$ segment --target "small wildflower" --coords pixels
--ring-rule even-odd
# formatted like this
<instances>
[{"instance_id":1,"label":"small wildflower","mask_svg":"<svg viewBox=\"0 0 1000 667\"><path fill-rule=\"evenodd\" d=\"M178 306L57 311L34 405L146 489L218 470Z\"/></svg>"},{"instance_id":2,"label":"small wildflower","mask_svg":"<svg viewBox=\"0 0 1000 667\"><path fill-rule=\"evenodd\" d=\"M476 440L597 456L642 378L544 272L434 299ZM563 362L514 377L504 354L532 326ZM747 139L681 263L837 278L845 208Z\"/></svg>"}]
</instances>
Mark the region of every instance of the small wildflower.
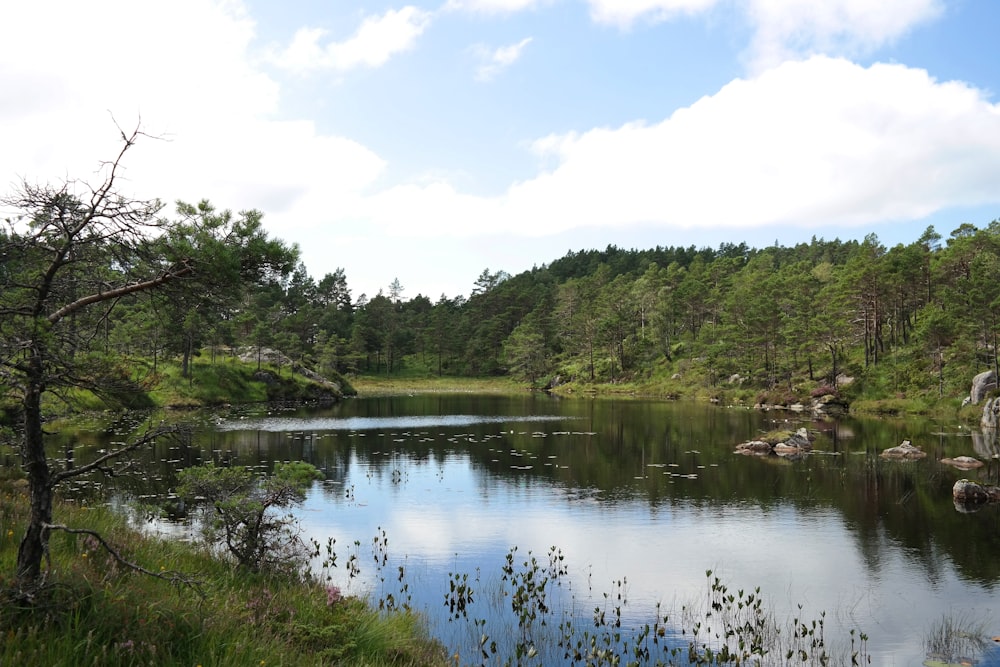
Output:
<instances>
[{"instance_id":1,"label":"small wildflower","mask_svg":"<svg viewBox=\"0 0 1000 667\"><path fill-rule=\"evenodd\" d=\"M7 536L8 538L13 536L14 535L14 531L11 529L10 528L7 532Z\"/></svg>"},{"instance_id":2,"label":"small wildflower","mask_svg":"<svg viewBox=\"0 0 1000 667\"><path fill-rule=\"evenodd\" d=\"M326 588L327 598L327 605L331 606L342 599L342 594L340 589L336 586L329 586Z\"/></svg>"},{"instance_id":3,"label":"small wildflower","mask_svg":"<svg viewBox=\"0 0 1000 667\"><path fill-rule=\"evenodd\" d=\"M87 552L83 552L81 555L82 558L87 558Z\"/></svg>"}]
</instances>

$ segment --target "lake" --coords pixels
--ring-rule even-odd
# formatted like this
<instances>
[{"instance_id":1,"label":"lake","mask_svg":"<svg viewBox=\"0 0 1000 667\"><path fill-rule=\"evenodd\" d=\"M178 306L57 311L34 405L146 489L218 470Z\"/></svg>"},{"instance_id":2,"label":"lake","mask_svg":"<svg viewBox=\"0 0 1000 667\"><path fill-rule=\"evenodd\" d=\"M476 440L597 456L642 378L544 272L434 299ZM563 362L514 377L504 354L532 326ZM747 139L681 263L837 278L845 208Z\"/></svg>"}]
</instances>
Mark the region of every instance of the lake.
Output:
<instances>
[{"instance_id":1,"label":"lake","mask_svg":"<svg viewBox=\"0 0 1000 667\"><path fill-rule=\"evenodd\" d=\"M983 665L1000 664L996 645L972 643L963 632L1000 636L1000 508L991 505L971 514L955 510L950 487L961 477L997 484L997 446L962 427L921 420L868 420L814 421L799 415L679 402L456 394L354 398L324 409L249 410L211 415L189 444L160 444L148 457L148 483L122 490L143 498L168 492L176 468L212 459L268 468L276 461L307 460L324 472L298 513L305 535L323 543L333 537L338 559L330 584L390 606L408 605L426 615L431 632L461 653L462 664L478 664L482 634L503 646L526 631L509 611L513 586L551 576L544 604L550 610L549 632L565 617L593 633L595 607L628 632L668 615L665 640L688 641L676 634L717 577L732 591L760 589L760 596L781 621L823 618L826 644L845 652L850 629L866 632L872 665L915 665L932 658L970 658ZM737 456L733 446L774 429L803 426L815 433L814 452L798 460ZM884 461L877 453L906 439L928 452L927 459L915 462ZM972 455L989 462L977 472L959 472L938 462L942 457ZM73 455L82 462L115 435L81 435ZM553 664L562 653L553 648L531 664ZM183 535L189 528L159 523L159 530ZM454 586L473 595L455 607Z\"/></svg>"}]
</instances>

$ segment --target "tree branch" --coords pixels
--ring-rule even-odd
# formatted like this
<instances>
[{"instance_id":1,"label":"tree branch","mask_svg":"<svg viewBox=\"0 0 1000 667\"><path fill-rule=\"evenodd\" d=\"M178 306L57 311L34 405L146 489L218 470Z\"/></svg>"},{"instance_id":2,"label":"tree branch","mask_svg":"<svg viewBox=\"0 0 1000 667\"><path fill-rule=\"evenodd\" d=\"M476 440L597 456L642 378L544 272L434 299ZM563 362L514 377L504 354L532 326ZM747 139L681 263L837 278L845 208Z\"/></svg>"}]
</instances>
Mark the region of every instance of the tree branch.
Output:
<instances>
[{"instance_id":1,"label":"tree branch","mask_svg":"<svg viewBox=\"0 0 1000 667\"><path fill-rule=\"evenodd\" d=\"M137 440L120 448L107 452L88 464L67 470L56 472L51 475L49 484L52 489L66 479L76 477L99 469L103 470L102 466L107 462L116 459L145 445L153 442L158 438L164 435L180 432L180 427L173 426L155 428L146 432Z\"/></svg>"},{"instance_id":2,"label":"tree branch","mask_svg":"<svg viewBox=\"0 0 1000 667\"><path fill-rule=\"evenodd\" d=\"M185 261L180 267L169 269L159 276L150 280L133 283L105 292L96 293L79 299L66 305L49 315L47 319L51 323L55 323L68 315L89 305L122 297L131 294L156 288L167 283L172 280L189 275L194 272L194 267Z\"/></svg>"},{"instance_id":3,"label":"tree branch","mask_svg":"<svg viewBox=\"0 0 1000 667\"><path fill-rule=\"evenodd\" d=\"M71 534L84 534L92 537L99 542L104 549L120 564L134 571L159 579L166 581L176 586L185 586L195 591L203 600L206 596L203 587L203 582L183 573L174 570L157 572L149 570L124 558L121 554L108 543L100 533L91 529L73 528L59 524L45 524L44 528L50 531L57 530Z\"/></svg>"}]
</instances>

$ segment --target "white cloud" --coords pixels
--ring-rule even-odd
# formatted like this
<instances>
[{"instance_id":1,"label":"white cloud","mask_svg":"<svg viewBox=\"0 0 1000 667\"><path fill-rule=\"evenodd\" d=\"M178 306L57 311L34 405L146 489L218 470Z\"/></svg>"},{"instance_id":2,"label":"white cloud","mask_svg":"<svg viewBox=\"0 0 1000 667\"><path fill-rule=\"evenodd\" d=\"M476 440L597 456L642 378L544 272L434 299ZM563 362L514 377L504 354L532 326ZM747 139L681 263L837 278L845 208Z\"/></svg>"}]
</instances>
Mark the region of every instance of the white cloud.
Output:
<instances>
[{"instance_id":1,"label":"white cloud","mask_svg":"<svg viewBox=\"0 0 1000 667\"><path fill-rule=\"evenodd\" d=\"M124 126L133 125L140 114L147 130L172 137L225 113L247 118L265 116L276 111L279 90L276 83L247 65L245 51L254 34L254 26L237 3L220 4L198 0L183 0L169 5L152 3L138 6L128 0L108 1L98 5L69 1L58 3L7 3L0 12L0 84L5 102L0 103L0 135L5 148L2 166L18 165L19 172L30 168L49 173L79 173L93 167L96 158L108 156L108 142L118 135L108 115L112 112Z\"/></svg>"},{"instance_id":2,"label":"white cloud","mask_svg":"<svg viewBox=\"0 0 1000 667\"><path fill-rule=\"evenodd\" d=\"M517 43L490 50L482 46L477 47L476 51L480 58L484 61L477 70L476 79L480 81L490 81L499 73L519 60L525 48L533 41L531 37L523 39Z\"/></svg>"},{"instance_id":3,"label":"white cloud","mask_svg":"<svg viewBox=\"0 0 1000 667\"><path fill-rule=\"evenodd\" d=\"M50 183L68 177L94 180L99 161L113 157L120 146L111 115L127 130L141 120L143 130L164 140L141 140L124 162L122 191L138 197L159 197L166 201L208 198L221 207L263 209L268 217L324 215L336 202L353 197L379 177L385 165L378 156L350 139L320 134L312 121L278 120L280 85L254 68L249 50L256 28L239 3L183 0L168 4L108 0L97 4L67 0L61 3L7 3L0 13L0 115L0 191L6 192L21 178Z\"/></svg>"},{"instance_id":4,"label":"white cloud","mask_svg":"<svg viewBox=\"0 0 1000 667\"><path fill-rule=\"evenodd\" d=\"M430 24L432 15L413 6L408 6L398 10L389 10L384 15L366 17L355 33L345 41L321 44L328 31L317 28L302 28L297 32L288 48L272 57L273 62L279 66L293 71L304 72L321 69L344 71L360 67L378 67L385 64L393 55L412 49L417 39Z\"/></svg>"},{"instance_id":5,"label":"white cloud","mask_svg":"<svg viewBox=\"0 0 1000 667\"><path fill-rule=\"evenodd\" d=\"M666 21L678 15L699 13L710 9L718 4L719 0L587 0L593 20L599 23L605 23L627 28L640 19L652 22Z\"/></svg>"},{"instance_id":6,"label":"white cloud","mask_svg":"<svg viewBox=\"0 0 1000 667\"><path fill-rule=\"evenodd\" d=\"M775 224L856 226L923 217L948 206L981 204L1000 201L994 185L1000 175L1000 110L980 91L960 82L936 82L925 71L881 63L867 69L841 59L819 58L786 63L755 78L733 82L657 124L638 123L540 139L534 148L558 166L513 186L501 197L481 198L464 195L443 181L429 186L399 186L379 193L363 201L366 218L395 233L473 235L499 230L537 237L580 227L654 225L667 229L749 227Z\"/></svg>"},{"instance_id":7,"label":"white cloud","mask_svg":"<svg viewBox=\"0 0 1000 667\"><path fill-rule=\"evenodd\" d=\"M825 0L819 3L812 0L752 0L745 9L751 22L755 27L755 34L749 52L752 66L757 71L776 65L785 60L819 53L850 56L866 53L896 40L918 25L936 18L943 12L942 0Z\"/></svg>"},{"instance_id":8,"label":"white cloud","mask_svg":"<svg viewBox=\"0 0 1000 667\"><path fill-rule=\"evenodd\" d=\"M462 11L484 14L500 14L513 13L552 3L555 0L449 0L444 7L445 10Z\"/></svg>"},{"instance_id":9,"label":"white cloud","mask_svg":"<svg viewBox=\"0 0 1000 667\"><path fill-rule=\"evenodd\" d=\"M939 17L944 11L943 0L747 0L731 4L739 7L754 32L747 56L752 71L761 71L790 59L798 59L818 54L851 57L870 52L901 37L918 25ZM670 20L682 15L702 14L721 6L731 6L722 0L587 0L593 21L627 29L639 20L654 23Z\"/></svg>"}]
</instances>

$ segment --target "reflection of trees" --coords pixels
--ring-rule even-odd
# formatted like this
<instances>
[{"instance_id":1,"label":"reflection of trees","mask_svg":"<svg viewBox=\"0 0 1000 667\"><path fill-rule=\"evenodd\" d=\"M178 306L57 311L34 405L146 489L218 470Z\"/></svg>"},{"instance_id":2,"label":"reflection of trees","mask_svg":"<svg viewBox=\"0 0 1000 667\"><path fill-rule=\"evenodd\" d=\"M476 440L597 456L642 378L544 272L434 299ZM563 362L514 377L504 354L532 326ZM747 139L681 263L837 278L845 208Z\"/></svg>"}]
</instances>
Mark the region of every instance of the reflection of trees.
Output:
<instances>
[{"instance_id":1,"label":"reflection of trees","mask_svg":"<svg viewBox=\"0 0 1000 667\"><path fill-rule=\"evenodd\" d=\"M1000 562L993 557L1000 545L1000 508L990 506L973 516L957 515L951 504L951 487L958 476L997 475L997 460L977 472L959 472L936 463L940 457L982 452L979 440L942 435L934 424L915 421L786 422L787 415L689 404L614 400L553 400L542 397L478 397L429 395L343 403L321 412L317 416L393 417L417 414L562 414L566 421L490 423L471 426L362 431L201 431L185 446L159 444L141 460L147 475L128 487L135 495L165 492L174 486L176 469L210 460L270 470L273 461L305 460L322 470L328 483L321 487L330 502L349 502L344 489L374 481L385 490L406 482L409 472L424 466L444 470L450 461L468 461L479 480L479 494L487 499L501 484L518 489L553 485L567 490L567 503L581 495L604 502L643 497L655 508L757 506L764 513L791 506L806 514L819 509L835 509L849 526L870 569L879 570L887 548L896 543L915 554L930 581L938 579L947 557L969 578L993 585L1000 576ZM799 461L733 455L734 444L777 428L796 428L803 423L817 434L816 452ZM877 454L907 438L929 453L925 461L908 463L882 461ZM74 451L81 464L108 441L90 433Z\"/></svg>"}]
</instances>

